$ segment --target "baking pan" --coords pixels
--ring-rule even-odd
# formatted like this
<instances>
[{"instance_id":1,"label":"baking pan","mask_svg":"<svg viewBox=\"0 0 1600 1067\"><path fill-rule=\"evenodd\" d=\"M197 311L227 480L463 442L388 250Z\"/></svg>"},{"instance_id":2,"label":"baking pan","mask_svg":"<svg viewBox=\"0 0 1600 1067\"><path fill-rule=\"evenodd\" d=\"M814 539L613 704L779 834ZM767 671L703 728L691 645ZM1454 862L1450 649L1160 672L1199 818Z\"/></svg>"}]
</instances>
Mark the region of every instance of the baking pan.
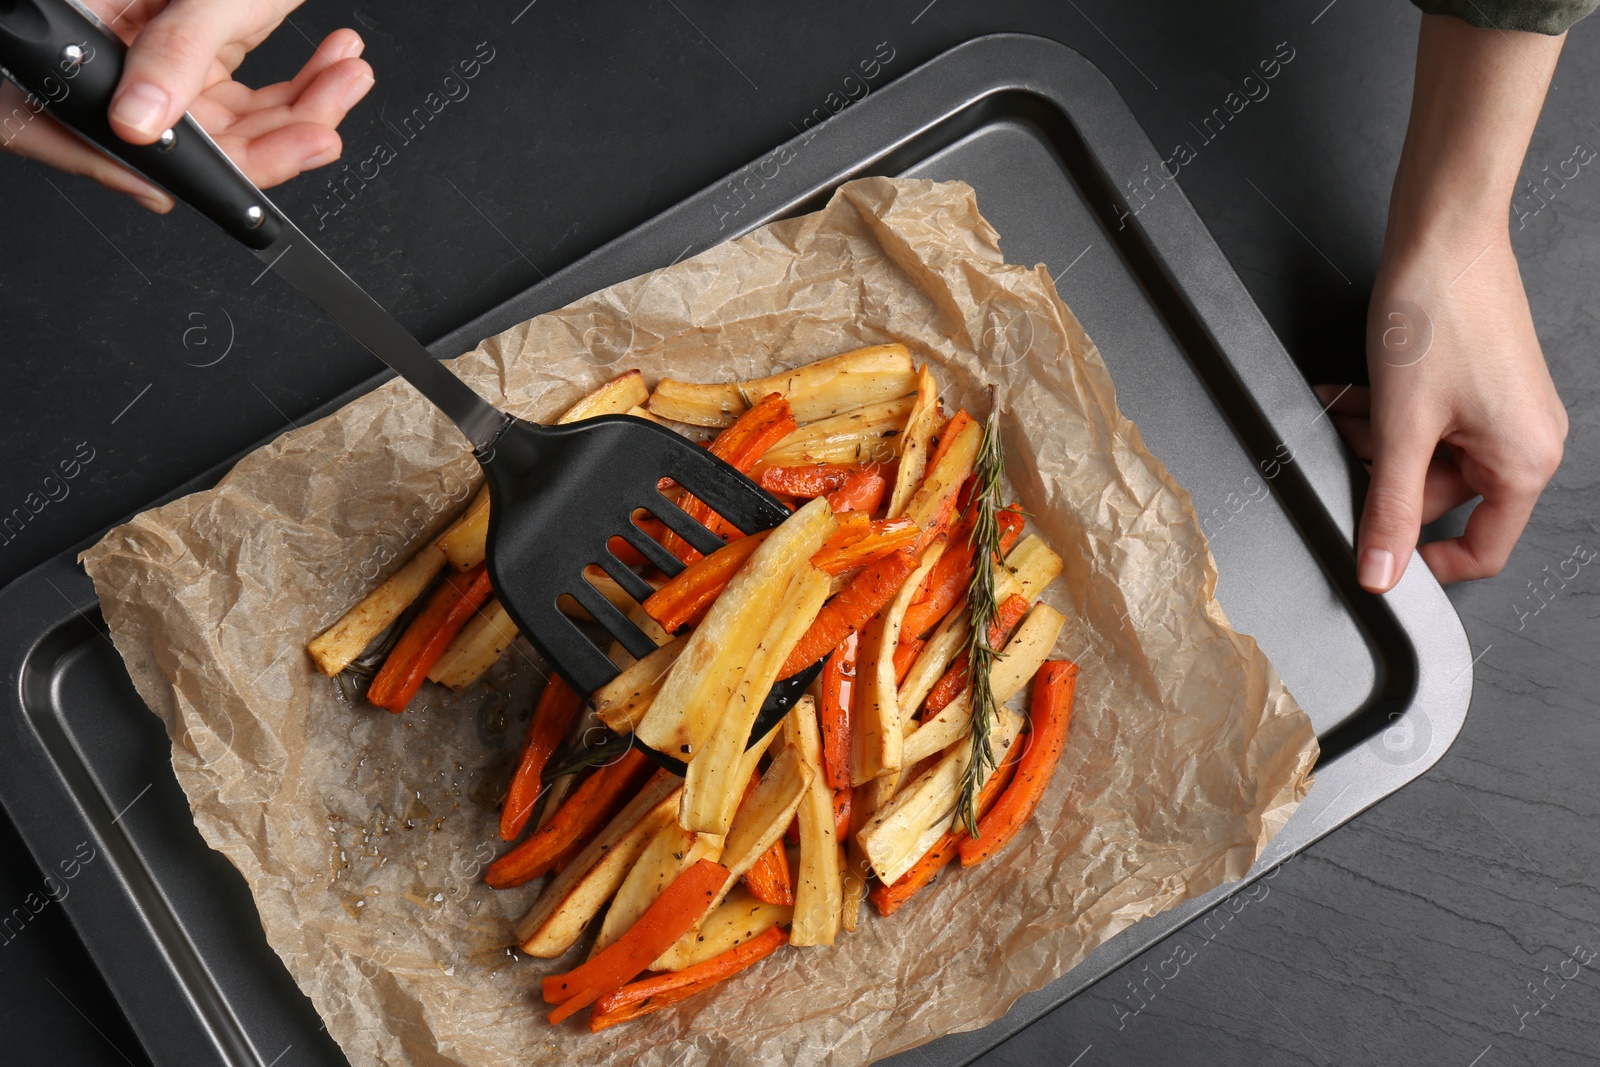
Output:
<instances>
[{"instance_id":1,"label":"baking pan","mask_svg":"<svg viewBox=\"0 0 1600 1067\"><path fill-rule=\"evenodd\" d=\"M1046 264L1112 370L1121 407L1191 495L1219 567L1218 597L1236 628L1257 638L1312 719L1324 749L1314 789L1251 873L1258 876L1423 772L1442 755L1463 724L1473 682L1468 645L1459 620L1424 566L1414 565L1391 594L1373 598L1355 584L1351 542L1364 476L1342 449L1320 406L1177 185L1159 176L1160 158L1106 78L1078 53L1041 38L996 34L948 51L429 347L442 358L473 348L479 339L605 286L670 263L762 224L819 206L840 182L869 174L894 174L969 181L1012 262ZM0 780L0 800L47 872L92 847L62 903L154 1062L164 1065L211 1063L281 1067L346 1062L265 941L242 878L201 840L172 772L166 731L137 697L107 636L90 582L75 562L77 545L0 591L0 641L7 684L0 733L13 771ZM1128 928L1051 986L1023 998L1003 1020L981 1031L944 1037L904 1058L943 1065L967 1062L1238 889L1240 882ZM212 485L234 459L173 492L173 497ZM1028 322L1018 321L1007 340L1026 345ZM380 374L318 415L385 380Z\"/></svg>"}]
</instances>

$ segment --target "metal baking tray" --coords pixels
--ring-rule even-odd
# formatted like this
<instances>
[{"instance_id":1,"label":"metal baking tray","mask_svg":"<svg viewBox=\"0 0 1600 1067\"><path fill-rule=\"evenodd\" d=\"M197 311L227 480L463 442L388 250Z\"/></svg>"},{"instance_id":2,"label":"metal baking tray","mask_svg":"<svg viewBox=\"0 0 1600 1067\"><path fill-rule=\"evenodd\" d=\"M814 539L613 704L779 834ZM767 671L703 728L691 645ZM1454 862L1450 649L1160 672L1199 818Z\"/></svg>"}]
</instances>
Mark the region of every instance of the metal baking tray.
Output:
<instances>
[{"instance_id":1,"label":"metal baking tray","mask_svg":"<svg viewBox=\"0 0 1600 1067\"><path fill-rule=\"evenodd\" d=\"M1364 476L1344 452L1315 398L1177 185L1153 179L1161 159L1107 79L1078 53L1041 38L996 34L956 47L430 346L447 357L510 325L773 220L817 208L843 180L876 173L969 181L1011 262L1046 264L1111 368L1121 407L1192 497L1220 568L1218 597L1237 629L1255 636L1312 718L1323 747L1315 788L1251 873L1255 878L1425 771L1461 729L1473 684L1468 644L1458 618L1424 566L1413 565L1398 588L1383 598L1363 594L1353 579L1352 532ZM154 1063L289 1067L346 1062L265 941L242 878L201 840L172 773L166 733L136 695L107 636L90 581L75 562L77 545L0 591L0 645L7 684L0 733L12 770L0 780L0 798L40 865L51 871L87 840L97 851L63 904ZM1023 998L1004 1019L983 1030L945 1037L901 1059L945 1065L968 1062L1239 888L1240 882L1125 930L1056 983ZM175 490L174 497L212 485L234 460ZM324 408L325 412L383 381L383 374Z\"/></svg>"}]
</instances>

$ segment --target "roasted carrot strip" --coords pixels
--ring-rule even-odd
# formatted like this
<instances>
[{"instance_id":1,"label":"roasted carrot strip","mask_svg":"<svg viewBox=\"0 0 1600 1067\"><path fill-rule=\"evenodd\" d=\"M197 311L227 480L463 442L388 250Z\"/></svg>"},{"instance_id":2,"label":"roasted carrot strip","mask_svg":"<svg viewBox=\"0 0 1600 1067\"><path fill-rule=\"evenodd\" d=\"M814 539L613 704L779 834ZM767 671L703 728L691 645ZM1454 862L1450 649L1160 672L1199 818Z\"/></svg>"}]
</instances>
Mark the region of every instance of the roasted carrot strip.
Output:
<instances>
[{"instance_id":1,"label":"roasted carrot strip","mask_svg":"<svg viewBox=\"0 0 1600 1067\"><path fill-rule=\"evenodd\" d=\"M873 531L873 523L868 513L856 511L836 512L837 529L826 540L813 559L826 553L838 552L869 536Z\"/></svg>"},{"instance_id":2,"label":"roasted carrot strip","mask_svg":"<svg viewBox=\"0 0 1600 1067\"><path fill-rule=\"evenodd\" d=\"M787 400L781 394L771 393L747 410L735 423L721 432L711 445L710 451L736 469L747 473L765 452L797 428L797 424ZM708 527L726 538L738 532L715 515L710 506L686 493L677 503L691 519ZM700 558L700 554L674 533L668 531L662 543L676 557L687 564Z\"/></svg>"},{"instance_id":3,"label":"roasted carrot strip","mask_svg":"<svg viewBox=\"0 0 1600 1067\"><path fill-rule=\"evenodd\" d=\"M491 864L485 876L486 883L496 889L515 887L562 866L596 835L640 788L649 776L651 768L648 758L636 749L629 749L618 761L597 770L582 782L548 821L520 844Z\"/></svg>"},{"instance_id":4,"label":"roasted carrot strip","mask_svg":"<svg viewBox=\"0 0 1600 1067\"><path fill-rule=\"evenodd\" d=\"M771 492L807 499L832 493L844 485L858 469L851 466L832 464L807 464L809 465L768 467L761 470L757 478L758 484Z\"/></svg>"},{"instance_id":5,"label":"roasted carrot strip","mask_svg":"<svg viewBox=\"0 0 1600 1067\"><path fill-rule=\"evenodd\" d=\"M643 609L669 632L674 632L715 600L738 570L768 535L768 531L762 531L748 537L743 537L694 562L643 602Z\"/></svg>"},{"instance_id":6,"label":"roasted carrot strip","mask_svg":"<svg viewBox=\"0 0 1600 1067\"><path fill-rule=\"evenodd\" d=\"M747 887L753 896L766 903L780 905L794 905L794 894L785 843L781 840L776 842L754 863L745 876Z\"/></svg>"},{"instance_id":7,"label":"roasted carrot strip","mask_svg":"<svg viewBox=\"0 0 1600 1067\"><path fill-rule=\"evenodd\" d=\"M849 831L853 794L853 788L848 785L834 791L833 798L836 836L836 840L842 842L846 840Z\"/></svg>"},{"instance_id":8,"label":"roasted carrot strip","mask_svg":"<svg viewBox=\"0 0 1600 1067\"><path fill-rule=\"evenodd\" d=\"M872 464L855 471L840 487L828 495L828 502L835 512L860 511L871 514L881 507L888 485L888 480L882 465Z\"/></svg>"},{"instance_id":9,"label":"roasted carrot strip","mask_svg":"<svg viewBox=\"0 0 1600 1067\"><path fill-rule=\"evenodd\" d=\"M1057 660L1045 662L1036 676L1030 709L1031 739L1019 760L1015 778L990 811L979 819L977 838L964 841L959 847L962 866L969 867L981 863L1004 848L1032 814L1050 781L1063 751L1069 725L1078 669L1075 663Z\"/></svg>"},{"instance_id":10,"label":"roasted carrot strip","mask_svg":"<svg viewBox=\"0 0 1600 1067\"><path fill-rule=\"evenodd\" d=\"M539 698L521 755L501 810L499 829L501 840L514 840L524 827L543 788L541 777L548 758L570 729L574 718L582 703L582 698L558 675L552 673Z\"/></svg>"},{"instance_id":11,"label":"roasted carrot strip","mask_svg":"<svg viewBox=\"0 0 1600 1067\"><path fill-rule=\"evenodd\" d=\"M894 653L893 662L896 675L896 684L902 683L927 642L919 638L905 638L898 643Z\"/></svg>"},{"instance_id":12,"label":"roasted carrot strip","mask_svg":"<svg viewBox=\"0 0 1600 1067\"><path fill-rule=\"evenodd\" d=\"M923 533L910 519L899 519L871 521L866 535L836 549L825 546L810 558L811 564L824 572L835 576L864 565L893 552L916 545ZM845 512L846 515L865 514L861 512Z\"/></svg>"},{"instance_id":13,"label":"roasted carrot strip","mask_svg":"<svg viewBox=\"0 0 1600 1067\"><path fill-rule=\"evenodd\" d=\"M957 411L936 436L938 442L928 460L927 469L932 470L947 451L950 444L962 431L966 426L974 421L971 415L964 408Z\"/></svg>"},{"instance_id":14,"label":"roasted carrot strip","mask_svg":"<svg viewBox=\"0 0 1600 1067\"><path fill-rule=\"evenodd\" d=\"M924 718L936 715L964 692L968 686L970 664L967 657L961 655L950 667L929 692L925 704ZM998 616L990 626L989 643L991 648L999 649L1028 609L1028 601L1018 594L1012 594L999 607Z\"/></svg>"},{"instance_id":15,"label":"roasted carrot strip","mask_svg":"<svg viewBox=\"0 0 1600 1067\"><path fill-rule=\"evenodd\" d=\"M617 940L572 971L543 978L542 989L545 1002L559 1005L549 1015L549 1022L557 1024L605 995L621 988L701 921L730 873L727 868L709 859L702 859L681 872Z\"/></svg>"},{"instance_id":16,"label":"roasted carrot strip","mask_svg":"<svg viewBox=\"0 0 1600 1067\"><path fill-rule=\"evenodd\" d=\"M917 566L917 557L909 551L899 551L869 565L824 606L790 654L778 676L788 677L832 652L851 633L858 630L892 598Z\"/></svg>"},{"instance_id":17,"label":"roasted carrot strip","mask_svg":"<svg viewBox=\"0 0 1600 1067\"><path fill-rule=\"evenodd\" d=\"M933 880L938 873L955 858L963 842L971 840L964 830L950 830L902 877L890 885L876 884L868 895L882 916L888 916ZM1012 778L1018 767L1019 759L1011 758L1000 764L990 775L979 795L980 814L990 810Z\"/></svg>"},{"instance_id":18,"label":"roasted carrot strip","mask_svg":"<svg viewBox=\"0 0 1600 1067\"><path fill-rule=\"evenodd\" d=\"M822 670L818 710L822 749L824 778L832 789L847 787L851 784L851 709L853 705L859 633L851 632L837 647Z\"/></svg>"},{"instance_id":19,"label":"roasted carrot strip","mask_svg":"<svg viewBox=\"0 0 1600 1067\"><path fill-rule=\"evenodd\" d=\"M902 624L902 648L908 642L925 638L933 629L965 596L971 581L975 551L971 544L964 523L951 532L949 549L940 558L928 575L908 608ZM1014 545L1023 528L1023 517L1019 507L1013 505L997 513L1001 551L1006 553Z\"/></svg>"},{"instance_id":20,"label":"roasted carrot strip","mask_svg":"<svg viewBox=\"0 0 1600 1067\"><path fill-rule=\"evenodd\" d=\"M404 710L450 642L489 597L492 589L484 562L465 572L447 572L443 583L435 590L424 609L409 625L374 678L367 692L368 702L396 713Z\"/></svg>"},{"instance_id":21,"label":"roasted carrot strip","mask_svg":"<svg viewBox=\"0 0 1600 1067\"><path fill-rule=\"evenodd\" d=\"M788 943L788 933L780 926L773 926L756 937L703 962L676 972L669 972L625 985L597 1000L587 1023L591 1032L646 1015L677 1003L709 988L749 967Z\"/></svg>"},{"instance_id":22,"label":"roasted carrot strip","mask_svg":"<svg viewBox=\"0 0 1600 1067\"><path fill-rule=\"evenodd\" d=\"M614 536L608 540L608 548L624 565L632 567L646 565L648 561L638 551L634 546L621 537Z\"/></svg>"}]
</instances>

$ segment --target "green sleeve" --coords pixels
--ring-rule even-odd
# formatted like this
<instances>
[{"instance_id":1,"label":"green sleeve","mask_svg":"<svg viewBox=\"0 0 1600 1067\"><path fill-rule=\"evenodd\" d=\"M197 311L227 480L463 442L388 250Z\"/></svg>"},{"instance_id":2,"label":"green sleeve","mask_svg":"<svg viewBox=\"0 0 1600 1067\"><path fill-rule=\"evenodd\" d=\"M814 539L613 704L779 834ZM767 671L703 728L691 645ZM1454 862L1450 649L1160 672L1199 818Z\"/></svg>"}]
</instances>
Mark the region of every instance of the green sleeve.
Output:
<instances>
[{"instance_id":1,"label":"green sleeve","mask_svg":"<svg viewBox=\"0 0 1600 1067\"><path fill-rule=\"evenodd\" d=\"M1412 0L1424 13L1455 16L1481 28L1532 32L1550 35L1559 35L1600 6L1600 0Z\"/></svg>"}]
</instances>

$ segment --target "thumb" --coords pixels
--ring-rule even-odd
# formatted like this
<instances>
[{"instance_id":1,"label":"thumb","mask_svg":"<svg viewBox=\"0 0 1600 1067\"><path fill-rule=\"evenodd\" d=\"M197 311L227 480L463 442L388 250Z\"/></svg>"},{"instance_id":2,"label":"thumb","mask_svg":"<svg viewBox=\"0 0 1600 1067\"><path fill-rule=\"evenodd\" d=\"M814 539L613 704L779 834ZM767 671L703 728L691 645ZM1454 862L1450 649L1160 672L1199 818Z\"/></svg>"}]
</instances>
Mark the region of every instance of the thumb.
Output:
<instances>
[{"instance_id":1,"label":"thumb","mask_svg":"<svg viewBox=\"0 0 1600 1067\"><path fill-rule=\"evenodd\" d=\"M204 88L209 73L221 50L240 33L235 21L249 5L176 0L140 29L127 54L124 72L109 109L109 119L117 135L132 144L150 144L177 121Z\"/></svg>"},{"instance_id":2,"label":"thumb","mask_svg":"<svg viewBox=\"0 0 1600 1067\"><path fill-rule=\"evenodd\" d=\"M1415 424L1386 427L1375 422L1371 479L1359 528L1356 577L1362 587L1373 593L1385 593L1399 581L1419 539L1427 471L1439 441L1439 434L1427 432Z\"/></svg>"}]
</instances>

